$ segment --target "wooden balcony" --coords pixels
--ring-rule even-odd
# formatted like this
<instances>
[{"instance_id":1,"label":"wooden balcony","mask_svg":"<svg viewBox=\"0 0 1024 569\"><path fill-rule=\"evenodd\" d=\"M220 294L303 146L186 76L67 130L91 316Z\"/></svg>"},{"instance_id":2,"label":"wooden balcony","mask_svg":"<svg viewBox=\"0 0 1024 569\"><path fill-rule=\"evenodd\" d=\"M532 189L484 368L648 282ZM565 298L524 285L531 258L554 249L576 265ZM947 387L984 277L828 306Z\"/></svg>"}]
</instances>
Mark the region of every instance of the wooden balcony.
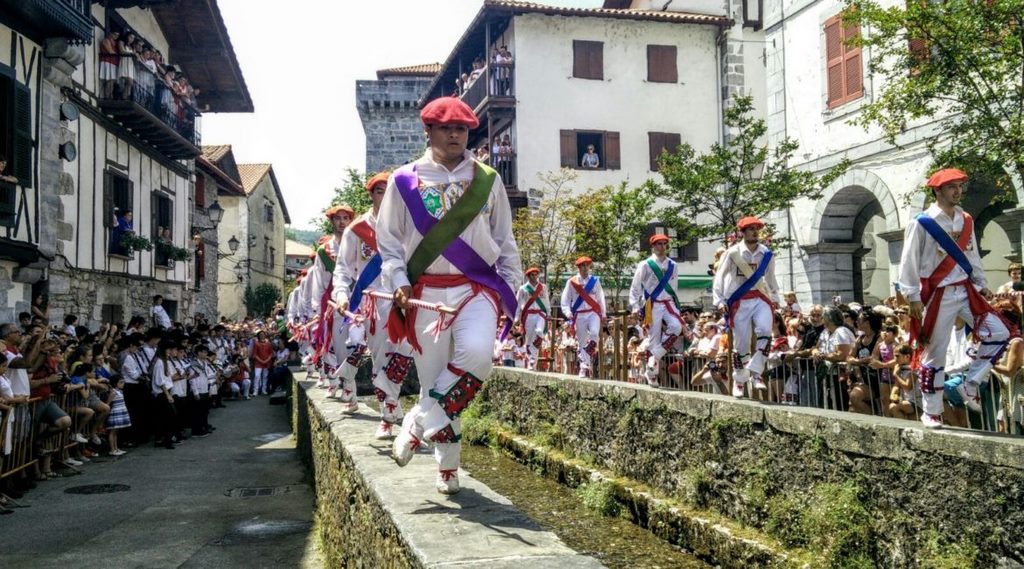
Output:
<instances>
[{"instance_id":1,"label":"wooden balcony","mask_svg":"<svg viewBox=\"0 0 1024 569\"><path fill-rule=\"evenodd\" d=\"M489 72L484 72L466 88L460 98L479 116L483 115L489 108L514 108L516 103L515 94L515 82L514 63L491 63L489 67Z\"/></svg>"},{"instance_id":2,"label":"wooden balcony","mask_svg":"<svg viewBox=\"0 0 1024 569\"><path fill-rule=\"evenodd\" d=\"M91 12L92 0L0 0L0 11L12 15L19 26L26 26L37 33L39 37L50 38L64 38L77 43L90 43L93 37L93 24Z\"/></svg>"}]
</instances>

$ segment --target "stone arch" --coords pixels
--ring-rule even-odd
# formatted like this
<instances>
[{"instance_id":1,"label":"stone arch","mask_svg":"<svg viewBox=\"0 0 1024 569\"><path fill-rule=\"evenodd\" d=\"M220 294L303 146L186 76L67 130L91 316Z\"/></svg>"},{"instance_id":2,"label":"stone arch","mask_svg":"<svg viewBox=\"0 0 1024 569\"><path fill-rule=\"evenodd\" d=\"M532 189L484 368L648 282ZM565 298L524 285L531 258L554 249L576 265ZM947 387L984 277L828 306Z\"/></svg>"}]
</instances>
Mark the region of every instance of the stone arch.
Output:
<instances>
[{"instance_id":1,"label":"stone arch","mask_svg":"<svg viewBox=\"0 0 1024 569\"><path fill-rule=\"evenodd\" d=\"M849 230L852 237L855 219L860 210L848 212L852 207L862 206L868 199L870 194L879 205L886 224L886 231L897 231L902 228L897 202L883 180L871 171L859 168L849 170L837 179L826 189L815 207L814 220L811 225L806 243L810 245L839 240L836 234Z\"/></svg>"}]
</instances>

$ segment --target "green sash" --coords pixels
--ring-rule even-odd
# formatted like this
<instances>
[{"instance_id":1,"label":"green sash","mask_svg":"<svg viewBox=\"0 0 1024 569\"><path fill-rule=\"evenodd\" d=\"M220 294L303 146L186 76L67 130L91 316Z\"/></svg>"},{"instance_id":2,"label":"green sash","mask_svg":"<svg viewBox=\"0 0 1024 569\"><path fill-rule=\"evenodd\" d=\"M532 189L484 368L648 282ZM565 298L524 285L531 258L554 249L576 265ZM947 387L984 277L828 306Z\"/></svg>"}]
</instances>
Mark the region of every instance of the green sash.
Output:
<instances>
[{"instance_id":1,"label":"green sash","mask_svg":"<svg viewBox=\"0 0 1024 569\"><path fill-rule=\"evenodd\" d=\"M317 254L319 258L324 265L326 270L330 273L333 274L335 266L335 260L331 259L326 249L326 244L317 249Z\"/></svg>"},{"instance_id":2,"label":"green sash","mask_svg":"<svg viewBox=\"0 0 1024 569\"><path fill-rule=\"evenodd\" d=\"M664 273L653 259L648 258L647 261L648 266L651 268L655 275L659 279L659 283L664 277ZM672 298L677 309L680 309L680 303L674 290L675 287L673 283L667 283L664 289ZM656 299L652 299L652 301Z\"/></svg>"},{"instance_id":3,"label":"green sash","mask_svg":"<svg viewBox=\"0 0 1024 569\"><path fill-rule=\"evenodd\" d=\"M426 234L411 256L407 264L407 274L410 282L414 284L424 272L469 225L486 204L497 173L494 169L476 162L474 177L469 187L448 212L442 216Z\"/></svg>"},{"instance_id":4,"label":"green sash","mask_svg":"<svg viewBox=\"0 0 1024 569\"><path fill-rule=\"evenodd\" d=\"M545 315L549 314L548 309L544 304L539 295L535 300L535 303ZM527 283L524 286L531 298L535 294L535 290L531 284Z\"/></svg>"}]
</instances>

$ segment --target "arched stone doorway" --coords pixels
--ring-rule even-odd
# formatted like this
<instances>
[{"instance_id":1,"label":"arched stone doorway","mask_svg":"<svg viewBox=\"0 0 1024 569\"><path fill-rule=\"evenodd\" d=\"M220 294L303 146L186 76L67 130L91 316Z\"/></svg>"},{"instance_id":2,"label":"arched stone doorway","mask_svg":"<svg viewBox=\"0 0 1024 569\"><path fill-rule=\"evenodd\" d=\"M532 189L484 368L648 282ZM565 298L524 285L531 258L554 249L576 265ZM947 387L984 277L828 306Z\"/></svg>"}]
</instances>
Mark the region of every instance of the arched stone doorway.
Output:
<instances>
[{"instance_id":1,"label":"arched stone doorway","mask_svg":"<svg viewBox=\"0 0 1024 569\"><path fill-rule=\"evenodd\" d=\"M890 294L891 282L896 279L890 269L898 263L898 248L890 245L891 237L901 234L896 203L884 182L871 172L864 170L851 170L832 184L817 204L815 220L807 242L803 245L804 263L813 303L830 303L833 297L841 296L844 302L856 301L865 304L876 304Z\"/></svg>"}]
</instances>

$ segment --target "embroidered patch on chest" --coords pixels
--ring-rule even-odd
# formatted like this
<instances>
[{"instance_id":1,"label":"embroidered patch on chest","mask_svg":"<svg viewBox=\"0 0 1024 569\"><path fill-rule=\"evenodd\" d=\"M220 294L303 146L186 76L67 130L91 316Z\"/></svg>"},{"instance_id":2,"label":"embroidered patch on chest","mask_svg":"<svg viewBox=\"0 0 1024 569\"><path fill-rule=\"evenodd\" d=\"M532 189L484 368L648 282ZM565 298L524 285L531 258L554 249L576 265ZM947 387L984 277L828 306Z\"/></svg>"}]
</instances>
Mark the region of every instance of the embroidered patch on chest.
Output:
<instances>
[{"instance_id":1,"label":"embroidered patch on chest","mask_svg":"<svg viewBox=\"0 0 1024 569\"><path fill-rule=\"evenodd\" d=\"M462 196L468 188L469 182L452 182L452 183L436 185L424 185L419 188L420 195L425 207L432 217L439 219L451 209L454 205ZM489 213L489 206L485 203L481 210L481 214Z\"/></svg>"},{"instance_id":2,"label":"embroidered patch on chest","mask_svg":"<svg viewBox=\"0 0 1024 569\"><path fill-rule=\"evenodd\" d=\"M735 275L742 278L746 278L743 272L737 267ZM752 272L756 272L758 267L758 263L749 263Z\"/></svg>"},{"instance_id":3,"label":"embroidered patch on chest","mask_svg":"<svg viewBox=\"0 0 1024 569\"><path fill-rule=\"evenodd\" d=\"M365 242L361 242L360 252L362 257L364 260L369 259L374 255L374 251Z\"/></svg>"}]
</instances>

